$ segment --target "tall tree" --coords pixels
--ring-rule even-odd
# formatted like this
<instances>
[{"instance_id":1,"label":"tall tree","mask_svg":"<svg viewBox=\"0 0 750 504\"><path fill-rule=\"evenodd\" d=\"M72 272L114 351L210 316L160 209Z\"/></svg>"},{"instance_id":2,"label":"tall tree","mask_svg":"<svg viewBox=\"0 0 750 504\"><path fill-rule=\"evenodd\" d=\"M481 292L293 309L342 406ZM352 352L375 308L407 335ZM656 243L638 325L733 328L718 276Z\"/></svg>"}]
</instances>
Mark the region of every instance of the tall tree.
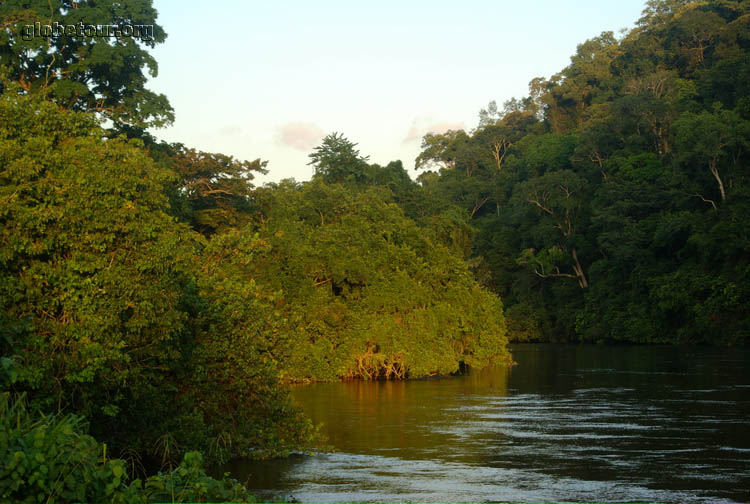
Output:
<instances>
[{"instance_id":1,"label":"tall tree","mask_svg":"<svg viewBox=\"0 0 750 504\"><path fill-rule=\"evenodd\" d=\"M2 354L15 355L23 366L23 380L37 402L48 409L65 408L90 417L98 434L112 427L108 440L131 433L133 446L138 443L134 430L166 412L169 406L155 408L174 387L170 372L180 368L182 339L187 335L189 266L194 260L199 237L168 214L164 188L172 174L154 165L137 140L103 139L92 115L61 110L58 106L32 97L0 96L0 243L0 297L2 310L10 327L17 327L13 337L2 340ZM33 116L43 116L45 121L28 121ZM129 443L122 438L117 439L119 447ZM139 418L132 407L143 408Z\"/></svg>"},{"instance_id":2,"label":"tall tree","mask_svg":"<svg viewBox=\"0 0 750 504\"><path fill-rule=\"evenodd\" d=\"M325 137L321 145L315 148L314 152L309 155L310 160L308 164L314 167L314 177L319 178L328 183L364 183L367 178L368 156L361 156L359 150L355 148L357 144L350 141L341 134L335 132Z\"/></svg>"},{"instance_id":3,"label":"tall tree","mask_svg":"<svg viewBox=\"0 0 750 504\"><path fill-rule=\"evenodd\" d=\"M584 290L589 284L579 256L581 216L585 202L587 186L586 181L568 169L548 173L517 185L515 190L514 201L516 205L532 205L536 212L537 220L529 232L535 237L540 247L538 251L531 248L524 250L519 260L528 266L540 278L568 277L577 279L579 286ZM566 272L564 267L570 267L574 273Z\"/></svg>"},{"instance_id":4,"label":"tall tree","mask_svg":"<svg viewBox=\"0 0 750 504\"><path fill-rule=\"evenodd\" d=\"M177 178L173 187L173 205L183 210L174 212L187 221L198 231L207 236L241 226L252 218L254 208L252 204L253 182L256 173L265 174L267 162L259 159L252 161L242 161L223 154L203 152L188 148L181 144L159 144L151 148L152 157L163 163L177 174Z\"/></svg>"},{"instance_id":5,"label":"tall tree","mask_svg":"<svg viewBox=\"0 0 750 504\"><path fill-rule=\"evenodd\" d=\"M312 432L310 425L279 386L277 370L263 358L261 333L274 321L272 296L226 265L226 255L247 262L266 245L249 233L209 242L170 215L167 189L175 174L152 160L139 139L107 138L91 113L67 111L38 97L0 95L0 353L21 365L16 390L26 392L35 405L48 412L62 410L87 416L93 434L110 446L110 451L130 450L148 466L158 438L174 440L181 448L246 455L279 455L299 446ZM30 121L28 117L44 117L44 121Z\"/></svg>"},{"instance_id":6,"label":"tall tree","mask_svg":"<svg viewBox=\"0 0 750 504\"><path fill-rule=\"evenodd\" d=\"M146 89L147 78L157 76L158 65L148 51L166 39L166 32L156 23L157 13L150 0L133 0L125 2L114 0L80 1L70 0L7 0L0 3L0 68L4 68L8 80L17 84L23 93L39 94L68 109L94 111L112 122L116 130L141 131L148 127L158 127L170 124L174 118L173 111L166 97ZM8 92L8 85L1 85L0 90Z\"/></svg>"},{"instance_id":7,"label":"tall tree","mask_svg":"<svg viewBox=\"0 0 750 504\"><path fill-rule=\"evenodd\" d=\"M736 172L742 155L750 149L750 121L743 120L736 112L719 109L712 112L705 111L698 114L684 113L676 123L679 152L678 159L684 162L692 162L703 168L702 173L707 168L715 182L722 203L727 199L727 185L725 180ZM705 189L696 194L715 208L716 204L713 199L704 197Z\"/></svg>"}]
</instances>

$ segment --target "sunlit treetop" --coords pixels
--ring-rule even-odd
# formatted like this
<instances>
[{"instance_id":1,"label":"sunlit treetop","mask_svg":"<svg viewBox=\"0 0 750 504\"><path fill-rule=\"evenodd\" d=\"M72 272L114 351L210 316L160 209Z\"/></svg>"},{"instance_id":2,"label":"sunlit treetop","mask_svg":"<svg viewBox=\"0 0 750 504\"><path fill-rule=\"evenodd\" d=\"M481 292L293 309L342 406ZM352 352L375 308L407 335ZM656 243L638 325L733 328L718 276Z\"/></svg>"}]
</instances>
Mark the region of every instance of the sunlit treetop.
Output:
<instances>
[{"instance_id":1,"label":"sunlit treetop","mask_svg":"<svg viewBox=\"0 0 750 504\"><path fill-rule=\"evenodd\" d=\"M342 134L335 132L325 137L321 145L315 148L314 152L309 155L310 160L308 164L313 166L315 171L314 176L319 178L328 183L360 182L364 180L369 156L362 157L356 148L357 144L350 141Z\"/></svg>"},{"instance_id":2,"label":"sunlit treetop","mask_svg":"<svg viewBox=\"0 0 750 504\"><path fill-rule=\"evenodd\" d=\"M174 119L173 109L164 95L146 89L146 80L157 75L157 63L147 50L166 40L166 32L156 23L157 13L150 0L132 0L125 2L113 0L85 1L59 0L8 0L0 3L0 73L5 81L0 87L0 92L9 92L8 81L15 83L22 94L38 94L68 109L94 111L113 123L115 131L138 130L169 125Z\"/></svg>"}]
</instances>

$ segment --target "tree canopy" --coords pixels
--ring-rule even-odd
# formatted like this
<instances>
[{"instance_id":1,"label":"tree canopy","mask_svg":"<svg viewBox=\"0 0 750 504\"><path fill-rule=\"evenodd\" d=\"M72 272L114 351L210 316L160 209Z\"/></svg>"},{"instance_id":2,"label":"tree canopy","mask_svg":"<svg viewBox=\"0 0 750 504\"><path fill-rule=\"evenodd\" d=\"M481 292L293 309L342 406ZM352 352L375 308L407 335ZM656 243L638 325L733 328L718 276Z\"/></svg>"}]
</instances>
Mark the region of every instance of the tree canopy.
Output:
<instances>
[{"instance_id":1,"label":"tree canopy","mask_svg":"<svg viewBox=\"0 0 750 504\"><path fill-rule=\"evenodd\" d=\"M13 389L27 394L36 409L72 412L90 419L92 434L108 443L115 454L133 449L144 463L155 458L159 439L172 439L182 448L171 450L174 457L192 448L206 452L221 439L232 439L233 443L213 452L214 457L279 455L301 447L311 439L312 428L279 385L277 368L264 360L256 325L239 334L224 318L224 299L215 297L227 285L239 285L241 292L233 308L241 304L249 320L261 327L270 310L254 284L213 270L215 247L169 213L167 190L177 174L155 164L140 141L106 137L90 114L65 110L35 97L0 96L0 248L0 320L2 356L17 364ZM255 245L242 249L252 261ZM28 121L30 115L43 115L46 121Z\"/></svg>"},{"instance_id":2,"label":"tree canopy","mask_svg":"<svg viewBox=\"0 0 750 504\"><path fill-rule=\"evenodd\" d=\"M319 178L328 183L347 183L362 184L366 179L367 161L370 156L362 157L356 148L357 144L350 141L341 134L335 132L326 136L323 141L309 156L310 160L308 164L314 167L314 177Z\"/></svg>"},{"instance_id":3,"label":"tree canopy","mask_svg":"<svg viewBox=\"0 0 750 504\"><path fill-rule=\"evenodd\" d=\"M140 0L124 2L112 0L84 1L62 0L8 0L0 3L0 76L17 85L22 93L38 94L68 109L97 112L111 121L116 131L142 131L149 127L161 127L174 121L173 111L166 97L146 88L148 77L156 77L159 66L148 50L165 41L166 33L156 21L157 13L150 0ZM7 84L0 83L0 92L9 92Z\"/></svg>"},{"instance_id":4,"label":"tree canopy","mask_svg":"<svg viewBox=\"0 0 750 504\"><path fill-rule=\"evenodd\" d=\"M293 379L328 379L341 377L392 378L415 377L456 372L461 362L482 368L492 361L507 361L505 328L500 301L476 283L465 263L448 248L429 239L397 205L387 202L388 194L372 188L358 194L343 187L315 181L300 187L291 182L283 182L278 188L262 190L264 221L259 236L271 246L264 260L244 265L245 274L269 285L269 290L278 292L279 326L267 347L273 348L285 375Z\"/></svg>"},{"instance_id":5,"label":"tree canopy","mask_svg":"<svg viewBox=\"0 0 750 504\"><path fill-rule=\"evenodd\" d=\"M747 76L750 33L745 2L650 0L635 29L618 38L608 31L579 45L568 66L551 77L531 80L528 97L508 100L501 109L494 101L479 112L479 125L473 132L456 131L425 136L416 167L438 169L420 179L423 187L461 209L474 231L470 260L482 265L487 284L504 298L510 336L519 340L744 343L750 337L747 256L747 224L739 217L748 207L749 118Z\"/></svg>"}]
</instances>

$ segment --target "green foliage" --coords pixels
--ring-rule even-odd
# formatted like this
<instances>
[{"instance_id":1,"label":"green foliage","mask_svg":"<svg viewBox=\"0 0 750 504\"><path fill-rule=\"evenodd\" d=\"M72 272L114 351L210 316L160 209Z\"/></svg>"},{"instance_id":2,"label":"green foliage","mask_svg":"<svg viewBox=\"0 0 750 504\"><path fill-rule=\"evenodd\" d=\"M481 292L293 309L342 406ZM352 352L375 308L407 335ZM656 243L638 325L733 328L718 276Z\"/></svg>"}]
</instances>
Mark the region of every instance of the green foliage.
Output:
<instances>
[{"instance_id":1,"label":"green foliage","mask_svg":"<svg viewBox=\"0 0 750 504\"><path fill-rule=\"evenodd\" d=\"M191 225L197 231L208 236L242 226L251 221L255 210L252 204L253 179L255 173L265 174L267 162L257 159L253 161L241 161L222 154L202 152L187 148L181 144L168 144L162 143L151 147L151 155L160 163L175 172L176 176L169 190L171 198L172 213Z\"/></svg>"},{"instance_id":2,"label":"green foliage","mask_svg":"<svg viewBox=\"0 0 750 504\"><path fill-rule=\"evenodd\" d=\"M92 437L85 434L86 427L81 418L71 415L62 416L42 415L35 417L26 408L22 399L10 400L7 394L1 394L0 399L0 496L4 502L22 503L49 502L121 502L146 501L139 494L136 486L127 486L127 474L123 460L106 460L106 446L98 444Z\"/></svg>"},{"instance_id":3,"label":"green foliage","mask_svg":"<svg viewBox=\"0 0 750 504\"><path fill-rule=\"evenodd\" d=\"M501 112L494 101L480 111L480 126L470 134L462 131L425 135L416 167L438 167L420 178L424 195L439 195L444 205L424 205L421 222L443 215L450 204L472 218L471 262L485 265L484 278L505 301L511 340L564 340L648 342L706 342L738 345L748 341L747 281L748 223L739 217L747 208L750 191L747 174L750 151L748 80L750 37L747 2L672 0L649 0L636 28L618 39L608 31L579 45L568 66L550 78L531 80L528 97L509 101Z\"/></svg>"},{"instance_id":4,"label":"green foliage","mask_svg":"<svg viewBox=\"0 0 750 504\"><path fill-rule=\"evenodd\" d=\"M330 186L317 182L298 187L286 181L276 188L263 191L261 195L266 213L259 237L271 247L258 261L242 265L245 278L252 278L269 292L277 293L274 339L268 343L285 376L291 379L333 379L339 377L388 378L415 377L457 371L460 361L480 368L494 360L507 360L505 328L500 301L477 284L463 261L442 245L432 242L396 205L387 203L376 189L356 194L341 186Z\"/></svg>"},{"instance_id":5,"label":"green foliage","mask_svg":"<svg viewBox=\"0 0 750 504\"><path fill-rule=\"evenodd\" d=\"M536 309L532 306L524 303L518 303L507 309L505 313L508 326L508 340L514 342L522 342L539 341L542 337L540 319L540 311Z\"/></svg>"},{"instance_id":6,"label":"green foliage","mask_svg":"<svg viewBox=\"0 0 750 504\"><path fill-rule=\"evenodd\" d=\"M130 480L123 460L108 458L107 447L86 434L87 426L82 418L74 415L36 415L29 411L22 398L11 399L6 393L0 396L0 499L10 503L34 503L39 502L62 503L87 502L134 503L159 502L249 502L254 501L242 485L226 476L220 481L206 475L202 465L202 456L197 452L187 453L178 467L167 473L159 473L144 480Z\"/></svg>"},{"instance_id":7,"label":"green foliage","mask_svg":"<svg viewBox=\"0 0 750 504\"><path fill-rule=\"evenodd\" d=\"M529 172L541 175L549 171L556 171L563 170L570 167L570 161L575 145L575 138L569 135L555 134L549 133L544 135L525 138L524 153L524 161Z\"/></svg>"},{"instance_id":8,"label":"green foliage","mask_svg":"<svg viewBox=\"0 0 750 504\"><path fill-rule=\"evenodd\" d=\"M215 293L239 280L210 268L218 249L169 214L167 192L175 175L152 161L138 140L106 139L89 114L65 111L48 102L6 95L0 99L0 200L0 236L4 245L0 250L0 318L4 384L28 393L33 405L47 411L65 409L90 419L94 436L108 443L115 453L133 453L149 470L176 459L188 450L200 449L214 461L237 455L270 456L304 448L315 433L279 385L276 367L264 363L261 337L252 332L236 335L235 319L223 317L242 306L238 296L228 311ZM247 305L245 313L254 320L265 320L265 305ZM173 439L168 457L158 451L162 439Z\"/></svg>"},{"instance_id":9,"label":"green foliage","mask_svg":"<svg viewBox=\"0 0 750 504\"><path fill-rule=\"evenodd\" d=\"M357 144L351 142L341 134L335 132L324 137L322 144L315 148L314 152L309 155L310 160L308 164L314 166L314 177L320 178L327 183L361 184L365 182L367 177L367 157L360 156L359 150L355 149Z\"/></svg>"},{"instance_id":10,"label":"green foliage","mask_svg":"<svg viewBox=\"0 0 750 504\"><path fill-rule=\"evenodd\" d=\"M737 112L724 110L718 107L713 112L704 111L698 114L686 112L675 122L676 138L678 150L678 160L687 163L691 163L698 168L698 176L702 179L709 178L700 174L712 175L717 186L717 190L713 191L723 202L728 196L724 178L742 176L742 166L739 162L741 156L750 151L750 121L743 120Z\"/></svg>"},{"instance_id":11,"label":"green foliage","mask_svg":"<svg viewBox=\"0 0 750 504\"><path fill-rule=\"evenodd\" d=\"M206 305L201 315L200 345L195 351L191 365L193 373L183 386L200 406L205 417L210 419L216 442L205 450L211 453L260 458L287 456L291 451L308 448L318 440L313 426L298 407L292 405L287 390L279 387L277 365L274 356L286 329L277 306L283 301L278 293L267 289L247 272L264 260L269 251L269 243L243 230L234 230L215 237L205 250L198 277L199 291Z\"/></svg>"},{"instance_id":12,"label":"green foliage","mask_svg":"<svg viewBox=\"0 0 750 504\"><path fill-rule=\"evenodd\" d=\"M311 183L284 182L256 189L251 181L266 165L162 143L149 145L104 131L91 111L99 111L128 133L172 119L167 101L144 90L143 67L156 68L140 42L73 37L22 40L21 27L38 19L93 23L154 21L150 0L127 3L15 2L1 4L0 58L6 72L0 112L0 387L27 394L35 414L3 395L0 440L0 495L11 502L246 500L243 488L227 478L219 482L206 476L201 461L222 462L233 456L272 457L312 448L321 441L314 426L290 400L280 381L415 378L510 361L506 341L577 341L746 344L750 339L750 187L748 173L750 126L747 2L650 0L636 29L619 39L607 32L580 45L568 66L549 79L533 79L528 97L483 109L477 130L425 135L417 168L433 168L413 183L401 163L370 164L342 134L330 134L309 157L316 173ZM148 47L164 40L160 28ZM104 447L124 458L109 460ZM48 42L60 53L52 62Z\"/></svg>"},{"instance_id":13,"label":"green foliage","mask_svg":"<svg viewBox=\"0 0 750 504\"><path fill-rule=\"evenodd\" d=\"M165 31L156 23L157 13L150 0L80 2L69 0L9 0L0 3L0 69L4 68L8 79L18 84L24 94L38 94L69 109L99 112L114 123L115 129L135 128L141 131L148 127L168 125L174 118L173 111L166 97L148 90L145 86L148 78L157 76L157 63L147 50L166 39ZM128 26L150 26L152 30L132 36L109 37L102 33L91 33L67 28L81 23L85 27L110 25L119 27ZM37 24L54 27L56 23L63 30L63 34L34 33L29 27ZM0 91L8 92L7 85L2 84Z\"/></svg>"},{"instance_id":14,"label":"green foliage","mask_svg":"<svg viewBox=\"0 0 750 504\"><path fill-rule=\"evenodd\" d=\"M172 174L156 168L137 142L117 138L105 141L89 115L62 111L54 104L4 96L0 102L0 158L2 162L0 197L4 202L0 211L0 233L4 244L0 257L3 273L0 283L2 310L9 319L28 320L27 332L5 340L4 351L11 355L17 353L25 383L50 400L74 404L76 411L93 416L111 413L149 393L150 384L160 381L163 366L178 365L179 351L175 344L185 330L186 315L180 305L185 302L185 287L190 281L185 268L193 254L197 240L167 214L164 186ZM110 398L103 404L101 393ZM85 384L96 384L96 391Z\"/></svg>"},{"instance_id":15,"label":"green foliage","mask_svg":"<svg viewBox=\"0 0 750 504\"><path fill-rule=\"evenodd\" d=\"M178 467L167 473L161 473L147 478L142 486L137 480L130 485L140 489L150 502L198 503L203 502L239 502L244 503L255 502L255 498L249 494L246 488L236 480L232 479L227 473L219 480L212 478L206 474L203 465L203 458L200 452L187 452Z\"/></svg>"},{"instance_id":16,"label":"green foliage","mask_svg":"<svg viewBox=\"0 0 750 504\"><path fill-rule=\"evenodd\" d=\"M423 137L421 146L422 151L416 160L416 168L420 169L437 165L438 167L453 168L460 142L465 140L469 137L462 131L450 130L442 134L428 133Z\"/></svg>"}]
</instances>

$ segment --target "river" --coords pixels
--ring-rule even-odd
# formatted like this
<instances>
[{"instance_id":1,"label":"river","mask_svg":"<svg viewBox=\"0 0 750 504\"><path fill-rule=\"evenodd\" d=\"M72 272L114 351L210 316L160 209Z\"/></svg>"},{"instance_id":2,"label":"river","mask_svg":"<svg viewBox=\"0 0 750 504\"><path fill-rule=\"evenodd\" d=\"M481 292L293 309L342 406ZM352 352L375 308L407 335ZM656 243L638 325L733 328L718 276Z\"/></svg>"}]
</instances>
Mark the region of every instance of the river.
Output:
<instances>
[{"instance_id":1,"label":"river","mask_svg":"<svg viewBox=\"0 0 750 504\"><path fill-rule=\"evenodd\" d=\"M320 422L336 452L255 463L237 462L230 467L235 477L245 480L259 497L310 502L381 501L526 502L557 501L749 502L750 490L750 349L740 348L566 345L518 345L511 347L517 366L470 371L464 376L397 382L347 382L293 387L292 394L316 423Z\"/></svg>"}]
</instances>

